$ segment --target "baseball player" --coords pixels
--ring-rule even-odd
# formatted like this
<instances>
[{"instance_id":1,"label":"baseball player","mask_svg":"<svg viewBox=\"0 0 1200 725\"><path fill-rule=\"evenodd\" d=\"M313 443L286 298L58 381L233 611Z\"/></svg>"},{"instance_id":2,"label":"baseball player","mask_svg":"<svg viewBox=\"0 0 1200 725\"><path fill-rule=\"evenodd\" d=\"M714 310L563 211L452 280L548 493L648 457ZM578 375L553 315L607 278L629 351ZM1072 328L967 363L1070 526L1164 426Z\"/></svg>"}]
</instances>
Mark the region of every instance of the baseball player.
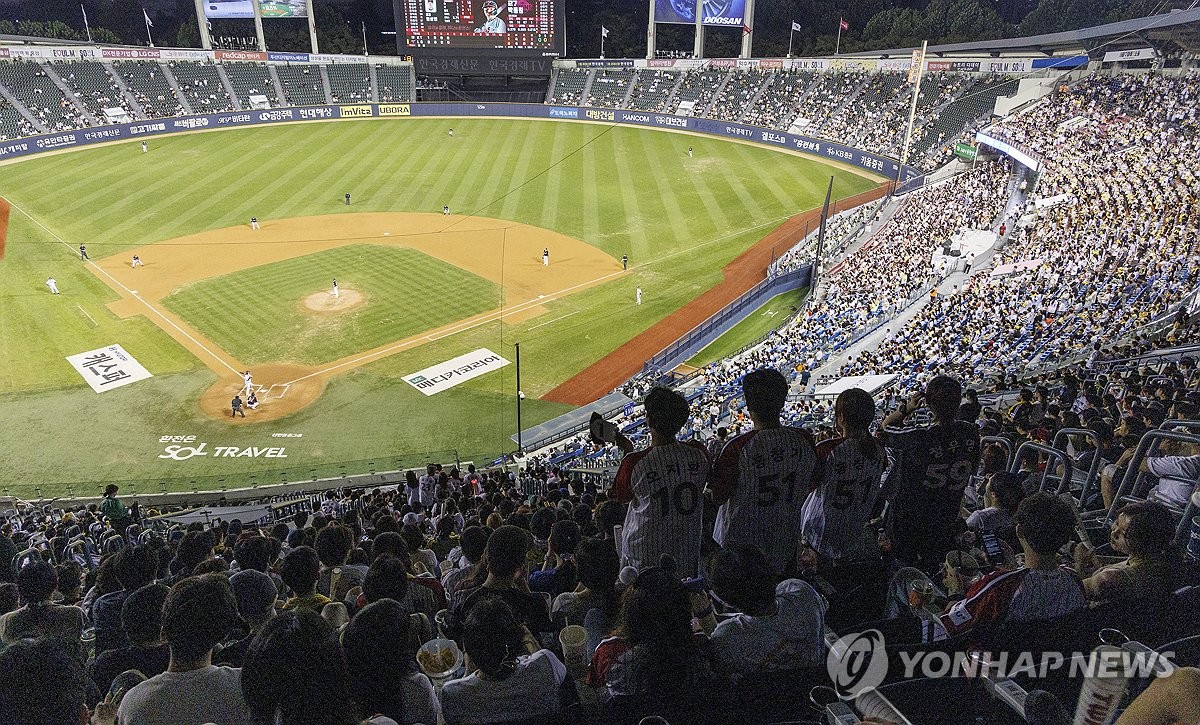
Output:
<instances>
[{"instance_id":1,"label":"baseball player","mask_svg":"<svg viewBox=\"0 0 1200 725\"><path fill-rule=\"evenodd\" d=\"M443 208L443 215L446 216L450 215L450 209L448 205L444 205Z\"/></svg>"},{"instance_id":2,"label":"baseball player","mask_svg":"<svg viewBox=\"0 0 1200 725\"><path fill-rule=\"evenodd\" d=\"M788 382L777 370L766 368L750 372L742 378L742 389L754 428L732 439L724 446L714 466L710 481L714 502L719 505L713 539L726 548L754 544L763 550L777 575L791 573L790 567L796 559L802 509L812 479L816 456L812 436L805 430L781 426L780 418L789 390Z\"/></svg>"},{"instance_id":3,"label":"baseball player","mask_svg":"<svg viewBox=\"0 0 1200 725\"><path fill-rule=\"evenodd\" d=\"M544 266L548 266L549 262L549 252L548 248L544 248L542 257L542 261Z\"/></svg>"},{"instance_id":4,"label":"baseball player","mask_svg":"<svg viewBox=\"0 0 1200 725\"><path fill-rule=\"evenodd\" d=\"M252 230L256 230L260 229L258 221L256 217L252 217L250 222Z\"/></svg>"},{"instance_id":5,"label":"baseball player","mask_svg":"<svg viewBox=\"0 0 1200 725\"><path fill-rule=\"evenodd\" d=\"M701 539L703 535L703 487L709 473L709 458L703 446L694 442L683 443L676 439L676 434L690 418L689 406L685 398L675 391L660 387L651 390L644 402L648 425L651 431L651 447L634 453L632 441L613 429L612 440L625 454L616 475L612 497L623 503L629 503L622 532L622 541L618 543L628 564L640 569L658 564L661 556L667 554L675 558L680 575L695 576L699 566Z\"/></svg>"},{"instance_id":6,"label":"baseball player","mask_svg":"<svg viewBox=\"0 0 1200 725\"><path fill-rule=\"evenodd\" d=\"M88 261L89 259L86 249L86 245L82 244L79 247L80 256L82 261Z\"/></svg>"},{"instance_id":7,"label":"baseball player","mask_svg":"<svg viewBox=\"0 0 1200 725\"><path fill-rule=\"evenodd\" d=\"M339 285L335 277L332 282L332 289L331 293L334 298L339 298Z\"/></svg>"},{"instance_id":8,"label":"baseball player","mask_svg":"<svg viewBox=\"0 0 1200 725\"><path fill-rule=\"evenodd\" d=\"M247 396L252 391L253 383L251 371L247 370L243 374L244 385L240 393Z\"/></svg>"},{"instance_id":9,"label":"baseball player","mask_svg":"<svg viewBox=\"0 0 1200 725\"><path fill-rule=\"evenodd\" d=\"M450 127L448 131L448 133L449 137L453 138L454 134L454 131L452 127Z\"/></svg>"},{"instance_id":10,"label":"baseball player","mask_svg":"<svg viewBox=\"0 0 1200 725\"><path fill-rule=\"evenodd\" d=\"M636 304L641 306L642 302L642 290L639 286L636 289Z\"/></svg>"},{"instance_id":11,"label":"baseball player","mask_svg":"<svg viewBox=\"0 0 1200 725\"><path fill-rule=\"evenodd\" d=\"M146 141L142 141L141 144L141 149L144 154L148 152L148 146Z\"/></svg>"},{"instance_id":12,"label":"baseball player","mask_svg":"<svg viewBox=\"0 0 1200 725\"><path fill-rule=\"evenodd\" d=\"M628 267L628 255L623 253L622 260L623 271L627 271Z\"/></svg>"},{"instance_id":13,"label":"baseball player","mask_svg":"<svg viewBox=\"0 0 1200 725\"><path fill-rule=\"evenodd\" d=\"M46 284L50 290L52 294L56 295L60 294L59 290L58 290L56 281L53 277L47 278Z\"/></svg>"},{"instance_id":14,"label":"baseball player","mask_svg":"<svg viewBox=\"0 0 1200 725\"><path fill-rule=\"evenodd\" d=\"M690 145L688 151L689 158L693 158L693 149Z\"/></svg>"},{"instance_id":15,"label":"baseball player","mask_svg":"<svg viewBox=\"0 0 1200 725\"><path fill-rule=\"evenodd\" d=\"M818 554L822 561L834 562L864 554L864 529L871 517L884 469L887 464L886 453L869 431L875 415L875 405L871 395L862 389L854 388L841 392L834 405L835 422L841 436L821 442L816 449L817 469L813 477L814 490L803 506L801 530L804 543Z\"/></svg>"},{"instance_id":16,"label":"baseball player","mask_svg":"<svg viewBox=\"0 0 1200 725\"><path fill-rule=\"evenodd\" d=\"M139 256L135 254L132 257L131 264L131 268L135 268L139 266L144 266L144 263L141 261Z\"/></svg>"},{"instance_id":17,"label":"baseball player","mask_svg":"<svg viewBox=\"0 0 1200 725\"><path fill-rule=\"evenodd\" d=\"M485 16L487 20L481 27L476 29L475 33L486 34L504 34L506 31L506 24L499 16L499 7L495 0L485 0L482 7Z\"/></svg>"},{"instance_id":18,"label":"baseball player","mask_svg":"<svg viewBox=\"0 0 1200 725\"><path fill-rule=\"evenodd\" d=\"M231 417L235 417L240 414L244 418L246 417L243 409L243 402L239 395L235 395L231 402Z\"/></svg>"},{"instance_id":19,"label":"baseball player","mask_svg":"<svg viewBox=\"0 0 1200 725\"><path fill-rule=\"evenodd\" d=\"M346 192L345 197L345 203L347 206L351 205L351 194Z\"/></svg>"}]
</instances>

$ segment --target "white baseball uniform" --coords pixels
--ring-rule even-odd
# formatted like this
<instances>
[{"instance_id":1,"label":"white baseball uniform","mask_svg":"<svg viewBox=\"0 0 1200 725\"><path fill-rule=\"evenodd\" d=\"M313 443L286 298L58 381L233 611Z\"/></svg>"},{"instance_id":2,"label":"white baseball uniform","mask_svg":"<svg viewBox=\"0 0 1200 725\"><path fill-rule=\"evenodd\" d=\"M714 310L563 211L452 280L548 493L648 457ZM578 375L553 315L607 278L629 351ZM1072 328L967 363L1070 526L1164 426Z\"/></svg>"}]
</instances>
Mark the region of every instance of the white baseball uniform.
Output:
<instances>
[{"instance_id":1,"label":"white baseball uniform","mask_svg":"<svg viewBox=\"0 0 1200 725\"><path fill-rule=\"evenodd\" d=\"M698 572L703 524L703 489L711 466L704 446L694 442L682 443L677 442L630 453L623 458L615 478L613 494L617 501L629 503L622 533L622 550L627 563L639 569L657 565L662 554L669 554L676 560L680 575L693 576Z\"/></svg>"},{"instance_id":2,"label":"white baseball uniform","mask_svg":"<svg viewBox=\"0 0 1200 725\"><path fill-rule=\"evenodd\" d=\"M50 288L51 293L56 295L60 293L57 287L56 280L52 277L47 279L46 284Z\"/></svg>"}]
</instances>

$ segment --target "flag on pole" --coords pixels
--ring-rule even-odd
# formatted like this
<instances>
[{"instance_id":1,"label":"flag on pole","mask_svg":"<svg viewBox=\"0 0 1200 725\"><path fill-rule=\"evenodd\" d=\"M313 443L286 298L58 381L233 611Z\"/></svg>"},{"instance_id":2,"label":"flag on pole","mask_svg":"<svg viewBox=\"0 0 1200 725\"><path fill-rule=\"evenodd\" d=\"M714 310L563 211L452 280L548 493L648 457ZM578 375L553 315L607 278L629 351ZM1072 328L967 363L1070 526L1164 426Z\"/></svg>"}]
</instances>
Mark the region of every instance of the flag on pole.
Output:
<instances>
[{"instance_id":1,"label":"flag on pole","mask_svg":"<svg viewBox=\"0 0 1200 725\"><path fill-rule=\"evenodd\" d=\"M743 33L746 34L750 34L752 33L752 29L749 25L744 25L743 28Z\"/></svg>"},{"instance_id":2,"label":"flag on pole","mask_svg":"<svg viewBox=\"0 0 1200 725\"><path fill-rule=\"evenodd\" d=\"M609 34L609 32L607 28L603 26L602 27L602 37L607 38Z\"/></svg>"},{"instance_id":3,"label":"flag on pole","mask_svg":"<svg viewBox=\"0 0 1200 725\"><path fill-rule=\"evenodd\" d=\"M848 22L841 18L839 18L839 30L848 30L850 26Z\"/></svg>"},{"instance_id":4,"label":"flag on pole","mask_svg":"<svg viewBox=\"0 0 1200 725\"><path fill-rule=\"evenodd\" d=\"M792 20L791 25L791 30L795 32L802 31L802 25Z\"/></svg>"},{"instance_id":5,"label":"flag on pole","mask_svg":"<svg viewBox=\"0 0 1200 725\"><path fill-rule=\"evenodd\" d=\"M149 17L145 9L143 7L143 13L145 22L149 28L154 26L153 22Z\"/></svg>"},{"instance_id":6,"label":"flag on pole","mask_svg":"<svg viewBox=\"0 0 1200 725\"><path fill-rule=\"evenodd\" d=\"M90 31L90 27L87 15L85 6L81 3L80 5L88 41L88 42L92 42L92 36Z\"/></svg>"}]
</instances>

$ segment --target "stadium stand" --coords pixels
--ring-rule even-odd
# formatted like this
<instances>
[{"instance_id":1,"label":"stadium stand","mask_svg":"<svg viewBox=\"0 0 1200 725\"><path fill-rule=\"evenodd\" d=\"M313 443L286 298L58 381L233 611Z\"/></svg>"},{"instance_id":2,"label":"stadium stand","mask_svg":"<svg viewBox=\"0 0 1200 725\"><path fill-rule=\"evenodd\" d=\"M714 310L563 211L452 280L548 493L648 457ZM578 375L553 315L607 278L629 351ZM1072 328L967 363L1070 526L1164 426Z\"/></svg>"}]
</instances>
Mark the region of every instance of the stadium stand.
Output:
<instances>
[{"instance_id":1,"label":"stadium stand","mask_svg":"<svg viewBox=\"0 0 1200 725\"><path fill-rule=\"evenodd\" d=\"M1015 81L1007 76L992 75L981 79L967 88L960 98L956 99L938 112L937 117L928 124L920 137L915 135L909 158L912 162L920 162L927 169L935 168L943 162L951 144L966 130L977 128L982 121L991 118L996 98L1010 94L1015 88Z\"/></svg>"},{"instance_id":2,"label":"stadium stand","mask_svg":"<svg viewBox=\"0 0 1200 725\"><path fill-rule=\"evenodd\" d=\"M226 90L215 65L205 63L185 62L171 62L169 67L176 78L183 93L195 113L204 113L236 110L236 105Z\"/></svg>"},{"instance_id":3,"label":"stadium stand","mask_svg":"<svg viewBox=\"0 0 1200 725\"><path fill-rule=\"evenodd\" d=\"M16 99L51 132L76 129L86 125L70 102L59 88L50 78L40 64L33 62L0 63L0 82L11 90Z\"/></svg>"},{"instance_id":4,"label":"stadium stand","mask_svg":"<svg viewBox=\"0 0 1200 725\"><path fill-rule=\"evenodd\" d=\"M665 112L669 100L679 82L681 73L675 71L644 69L638 69L628 106L629 110L656 112L660 113Z\"/></svg>"},{"instance_id":5,"label":"stadium stand","mask_svg":"<svg viewBox=\"0 0 1200 725\"><path fill-rule=\"evenodd\" d=\"M570 105L576 105L580 103L590 75L589 71L585 69L569 69L563 68L555 71L549 102L557 104Z\"/></svg>"},{"instance_id":6,"label":"stadium stand","mask_svg":"<svg viewBox=\"0 0 1200 725\"><path fill-rule=\"evenodd\" d=\"M274 67L289 105L319 105L328 103L322 84L320 66L302 64L295 65L278 65Z\"/></svg>"},{"instance_id":7,"label":"stadium stand","mask_svg":"<svg viewBox=\"0 0 1200 725\"><path fill-rule=\"evenodd\" d=\"M249 95L261 95L266 97L273 107L281 104L278 97L267 66L261 64L245 63L225 63L223 67L238 98L244 108L250 108Z\"/></svg>"},{"instance_id":8,"label":"stadium stand","mask_svg":"<svg viewBox=\"0 0 1200 725\"><path fill-rule=\"evenodd\" d=\"M329 81L332 96L331 100L335 103L365 103L373 101L373 93L371 83L370 66L366 64L352 63L348 64L332 64L324 67Z\"/></svg>"},{"instance_id":9,"label":"stadium stand","mask_svg":"<svg viewBox=\"0 0 1200 725\"><path fill-rule=\"evenodd\" d=\"M104 108L122 108L131 118L135 116L132 107L117 86L103 64L94 62L83 61L79 62L53 62L50 66L73 92L75 97L99 120L105 119Z\"/></svg>"},{"instance_id":10,"label":"stadium stand","mask_svg":"<svg viewBox=\"0 0 1200 725\"><path fill-rule=\"evenodd\" d=\"M592 82L588 97L585 101L585 105L610 108L622 108L635 74L631 69L601 69L596 72Z\"/></svg>"},{"instance_id":11,"label":"stadium stand","mask_svg":"<svg viewBox=\"0 0 1200 725\"><path fill-rule=\"evenodd\" d=\"M135 98L151 117L172 117L185 114L185 110L173 90L160 65L152 61L118 61L113 64L114 72L120 75Z\"/></svg>"},{"instance_id":12,"label":"stadium stand","mask_svg":"<svg viewBox=\"0 0 1200 725\"><path fill-rule=\"evenodd\" d=\"M813 82L815 74L807 71L786 70L777 72L746 114L745 122L749 124L786 131L795 115L798 102Z\"/></svg>"},{"instance_id":13,"label":"stadium stand","mask_svg":"<svg viewBox=\"0 0 1200 725\"><path fill-rule=\"evenodd\" d=\"M377 82L379 86L379 102L407 102L415 100L411 73L409 69L386 65L377 65L375 69Z\"/></svg>"},{"instance_id":14,"label":"stadium stand","mask_svg":"<svg viewBox=\"0 0 1200 725\"><path fill-rule=\"evenodd\" d=\"M771 77L771 73L757 70L751 70L743 72L730 74L729 79L706 112L707 117L738 121L766 81Z\"/></svg>"},{"instance_id":15,"label":"stadium stand","mask_svg":"<svg viewBox=\"0 0 1200 725\"><path fill-rule=\"evenodd\" d=\"M686 71L674 101L671 105L671 112L678 112L682 103L694 103L692 115L701 115L729 77L727 71L704 69Z\"/></svg>"},{"instance_id":16,"label":"stadium stand","mask_svg":"<svg viewBox=\"0 0 1200 725\"><path fill-rule=\"evenodd\" d=\"M0 136L5 140L10 140L34 134L34 130L27 120L15 109L8 105L6 101L0 98Z\"/></svg>"},{"instance_id":17,"label":"stadium stand","mask_svg":"<svg viewBox=\"0 0 1200 725\"><path fill-rule=\"evenodd\" d=\"M841 106L860 84L867 80L867 73L859 71L831 72L819 75L815 84L801 101L793 123L799 124L805 132L810 128L817 129L826 123L837 108Z\"/></svg>"}]
</instances>

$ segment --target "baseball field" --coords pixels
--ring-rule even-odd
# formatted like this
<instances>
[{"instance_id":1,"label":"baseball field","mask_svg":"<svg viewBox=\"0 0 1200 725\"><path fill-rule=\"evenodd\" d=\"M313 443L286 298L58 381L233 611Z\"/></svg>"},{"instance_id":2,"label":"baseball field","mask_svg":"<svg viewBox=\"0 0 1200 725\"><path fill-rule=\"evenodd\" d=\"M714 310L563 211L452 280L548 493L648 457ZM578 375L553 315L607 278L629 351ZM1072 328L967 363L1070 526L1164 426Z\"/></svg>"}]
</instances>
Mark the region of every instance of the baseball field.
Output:
<instances>
[{"instance_id":1,"label":"baseball field","mask_svg":"<svg viewBox=\"0 0 1200 725\"><path fill-rule=\"evenodd\" d=\"M124 482L125 491L205 490L416 465L454 455L483 462L515 447L515 365L509 364L428 396L402 378L483 348L510 362L519 341L525 428L608 392L594 370L598 362L642 354L631 343L652 333L668 334L697 299L712 297L751 250L760 256L795 230L796 215L819 206L831 174L837 199L872 190L879 180L800 156L706 137L584 123L478 119L407 119L298 124L152 138L146 154L134 141L0 165L0 193L11 206L0 268L0 493L23 496L91 495L99 482ZM65 358L117 344L152 376L99 394ZM261 405L234 419L229 404L249 369Z\"/></svg>"}]
</instances>

